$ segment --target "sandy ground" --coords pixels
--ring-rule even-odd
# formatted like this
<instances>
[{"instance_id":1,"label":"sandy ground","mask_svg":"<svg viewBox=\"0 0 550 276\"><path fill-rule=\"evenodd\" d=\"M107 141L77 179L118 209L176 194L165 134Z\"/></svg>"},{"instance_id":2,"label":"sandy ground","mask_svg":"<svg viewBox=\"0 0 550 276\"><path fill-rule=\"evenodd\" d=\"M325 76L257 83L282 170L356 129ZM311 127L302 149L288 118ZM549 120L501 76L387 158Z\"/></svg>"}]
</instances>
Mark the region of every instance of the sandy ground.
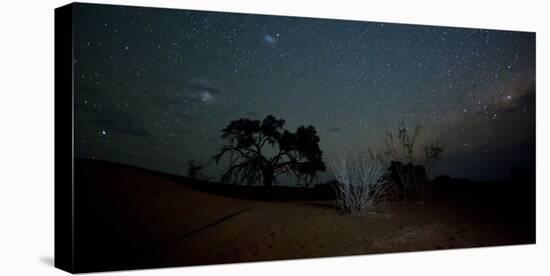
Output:
<instances>
[{"instance_id":1,"label":"sandy ground","mask_svg":"<svg viewBox=\"0 0 550 276\"><path fill-rule=\"evenodd\" d=\"M534 242L534 237L513 226L514 221L496 220L490 213L477 211L466 203L439 201L418 201L390 204L369 211L361 216L342 213L334 208L331 201L266 202L226 197L198 191L169 179L132 168L100 166L84 166L79 171L82 178L80 212L77 212L77 269L87 271L144 267L174 266L273 260L426 250L514 244Z\"/></svg>"},{"instance_id":2,"label":"sandy ground","mask_svg":"<svg viewBox=\"0 0 550 276\"><path fill-rule=\"evenodd\" d=\"M163 264L170 265L180 263L193 264L227 262L254 261L296 258L338 256L377 253L440 249L506 244L513 234L509 233L494 225L465 216L454 211L427 205L421 202L388 206L383 209L373 210L363 215L352 215L340 213L330 206L330 202L306 203L277 203L245 202L247 210L218 224L185 238L176 238L163 246L156 248L148 258L157 259ZM183 252L193 252L189 256Z\"/></svg>"}]
</instances>

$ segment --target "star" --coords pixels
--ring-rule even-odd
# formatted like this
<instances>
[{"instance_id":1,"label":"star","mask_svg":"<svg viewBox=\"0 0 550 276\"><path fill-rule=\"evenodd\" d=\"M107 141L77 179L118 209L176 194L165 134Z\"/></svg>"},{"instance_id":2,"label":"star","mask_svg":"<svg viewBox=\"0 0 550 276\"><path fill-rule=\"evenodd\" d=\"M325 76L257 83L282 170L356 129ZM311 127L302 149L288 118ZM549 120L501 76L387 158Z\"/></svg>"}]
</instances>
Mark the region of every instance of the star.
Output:
<instances>
[{"instance_id":1,"label":"star","mask_svg":"<svg viewBox=\"0 0 550 276\"><path fill-rule=\"evenodd\" d=\"M270 114L285 120L290 131L303 124L312 124L319 132L325 163L330 164L337 152L356 151L361 147L382 148L384 132L397 129L400 121L424 127L419 141L425 142L439 136L448 151L443 161L444 170L437 172L459 177L469 177L469 172L450 155L467 154L460 160L478 160L484 148L489 151L482 158L496 158L495 148L517 150L517 141L528 141L533 134L534 94L527 94L526 85L535 81L535 35L530 33L423 26L406 26L388 23L354 22L245 15L203 12L175 12L162 20L156 19L165 12L157 10L141 14L138 21L135 13L107 7L95 12L82 10L83 21L75 25L74 79L75 109L75 151L79 157L132 162L136 156L145 154L160 169L173 172L186 157L202 160L215 153L222 142L219 133L229 122L240 118L261 119ZM497 166L511 165L483 159L488 162L487 179ZM211 177L219 177L221 168L212 168ZM126 141L143 151L139 153L120 141ZM320 180L327 180L331 173L326 172ZM499 170L500 176L506 176L508 170ZM341 128L341 131L326 132L331 128Z\"/></svg>"}]
</instances>

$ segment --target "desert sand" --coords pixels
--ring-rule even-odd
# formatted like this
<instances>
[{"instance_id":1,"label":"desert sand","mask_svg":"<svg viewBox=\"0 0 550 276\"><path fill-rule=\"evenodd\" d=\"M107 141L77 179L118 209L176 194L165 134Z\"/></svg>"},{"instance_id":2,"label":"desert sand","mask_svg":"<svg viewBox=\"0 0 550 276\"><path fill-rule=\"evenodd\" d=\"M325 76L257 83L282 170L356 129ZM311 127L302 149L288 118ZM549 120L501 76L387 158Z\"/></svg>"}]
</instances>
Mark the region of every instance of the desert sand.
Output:
<instances>
[{"instance_id":1,"label":"desert sand","mask_svg":"<svg viewBox=\"0 0 550 276\"><path fill-rule=\"evenodd\" d=\"M197 185L210 185L181 177L171 176L123 165L100 161L77 160L76 167L76 269L82 272L88 271L260 261L412 251L531 243L535 242L534 221L494 214L503 210L496 208L482 207L491 202L457 199L451 197L428 200L414 200L403 203L393 203L378 207L360 215L343 213L334 208L331 200L308 199L284 200L252 200L196 189Z\"/></svg>"}]
</instances>

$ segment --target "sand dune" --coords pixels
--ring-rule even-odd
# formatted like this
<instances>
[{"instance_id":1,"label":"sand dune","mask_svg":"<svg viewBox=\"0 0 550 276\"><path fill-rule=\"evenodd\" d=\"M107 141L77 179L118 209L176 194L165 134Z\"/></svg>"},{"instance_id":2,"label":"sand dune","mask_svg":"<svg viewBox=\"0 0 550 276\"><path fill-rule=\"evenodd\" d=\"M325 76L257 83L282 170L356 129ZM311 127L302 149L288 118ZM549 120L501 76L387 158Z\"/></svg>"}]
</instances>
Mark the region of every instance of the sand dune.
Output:
<instances>
[{"instance_id":1,"label":"sand dune","mask_svg":"<svg viewBox=\"0 0 550 276\"><path fill-rule=\"evenodd\" d=\"M359 216L341 213L332 207L330 200L258 201L231 197L199 191L191 187L192 180L165 175L131 167L104 162L79 160L76 167L79 184L78 196L76 241L77 271L88 271L150 267L191 265L304 258L469 247L526 243L534 242L534 235L523 228L509 227L515 222L498 220L486 212L472 212L472 206L458 203L439 200L391 204Z\"/></svg>"}]
</instances>

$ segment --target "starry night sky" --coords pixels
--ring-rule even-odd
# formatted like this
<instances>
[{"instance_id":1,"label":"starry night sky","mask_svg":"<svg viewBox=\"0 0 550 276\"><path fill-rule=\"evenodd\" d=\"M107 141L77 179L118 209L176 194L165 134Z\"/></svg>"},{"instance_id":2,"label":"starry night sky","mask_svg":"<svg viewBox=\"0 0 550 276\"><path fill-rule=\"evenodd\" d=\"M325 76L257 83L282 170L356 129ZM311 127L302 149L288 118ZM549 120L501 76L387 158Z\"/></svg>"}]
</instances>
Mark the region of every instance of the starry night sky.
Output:
<instances>
[{"instance_id":1,"label":"starry night sky","mask_svg":"<svg viewBox=\"0 0 550 276\"><path fill-rule=\"evenodd\" d=\"M108 160L183 175L190 159L206 165L222 144L221 131L230 121L241 118L262 119L269 113L286 120L286 128L293 131L300 125L316 126L327 165L338 156L361 152L369 148L381 149L386 131L396 129L402 121L411 127L422 125L421 145L437 139L445 149L442 163L433 169L432 176L441 174L485 180L508 177L510 167L519 166L534 170L535 156L535 33L301 18L79 4L75 12L74 76L75 94L75 157ZM206 174L217 178L226 164L205 168ZM321 175L320 181L331 178L328 172Z\"/></svg>"}]
</instances>

